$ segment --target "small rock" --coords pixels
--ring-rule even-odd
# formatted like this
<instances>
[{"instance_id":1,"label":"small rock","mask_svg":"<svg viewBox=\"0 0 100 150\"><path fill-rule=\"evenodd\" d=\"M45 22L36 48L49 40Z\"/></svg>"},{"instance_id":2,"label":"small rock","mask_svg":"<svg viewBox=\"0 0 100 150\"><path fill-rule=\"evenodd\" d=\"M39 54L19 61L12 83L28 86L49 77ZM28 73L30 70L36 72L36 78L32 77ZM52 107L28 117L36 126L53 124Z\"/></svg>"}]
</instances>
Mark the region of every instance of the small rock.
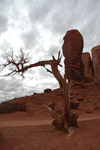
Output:
<instances>
[{"instance_id":1,"label":"small rock","mask_svg":"<svg viewBox=\"0 0 100 150\"><path fill-rule=\"evenodd\" d=\"M49 93L53 91L50 89L46 89L45 88L44 93Z\"/></svg>"},{"instance_id":2,"label":"small rock","mask_svg":"<svg viewBox=\"0 0 100 150\"><path fill-rule=\"evenodd\" d=\"M35 95L39 93L34 92L34 96Z\"/></svg>"},{"instance_id":3,"label":"small rock","mask_svg":"<svg viewBox=\"0 0 100 150\"><path fill-rule=\"evenodd\" d=\"M61 96L61 94L59 93L57 93L56 96Z\"/></svg>"},{"instance_id":4,"label":"small rock","mask_svg":"<svg viewBox=\"0 0 100 150\"><path fill-rule=\"evenodd\" d=\"M69 98L73 99L76 99L76 96L72 96Z\"/></svg>"},{"instance_id":5,"label":"small rock","mask_svg":"<svg viewBox=\"0 0 100 150\"><path fill-rule=\"evenodd\" d=\"M33 98L36 98L36 96L33 96Z\"/></svg>"},{"instance_id":6,"label":"small rock","mask_svg":"<svg viewBox=\"0 0 100 150\"><path fill-rule=\"evenodd\" d=\"M71 97L73 95L77 96L79 94L76 92L71 92Z\"/></svg>"},{"instance_id":7,"label":"small rock","mask_svg":"<svg viewBox=\"0 0 100 150\"><path fill-rule=\"evenodd\" d=\"M95 109L96 110L100 110L100 107L96 106Z\"/></svg>"},{"instance_id":8,"label":"small rock","mask_svg":"<svg viewBox=\"0 0 100 150\"><path fill-rule=\"evenodd\" d=\"M38 102L38 105L42 105L42 102Z\"/></svg>"},{"instance_id":9,"label":"small rock","mask_svg":"<svg viewBox=\"0 0 100 150\"><path fill-rule=\"evenodd\" d=\"M77 98L78 101L84 101L84 98Z\"/></svg>"},{"instance_id":10,"label":"small rock","mask_svg":"<svg viewBox=\"0 0 100 150\"><path fill-rule=\"evenodd\" d=\"M41 98L41 100L45 100L45 98Z\"/></svg>"}]
</instances>

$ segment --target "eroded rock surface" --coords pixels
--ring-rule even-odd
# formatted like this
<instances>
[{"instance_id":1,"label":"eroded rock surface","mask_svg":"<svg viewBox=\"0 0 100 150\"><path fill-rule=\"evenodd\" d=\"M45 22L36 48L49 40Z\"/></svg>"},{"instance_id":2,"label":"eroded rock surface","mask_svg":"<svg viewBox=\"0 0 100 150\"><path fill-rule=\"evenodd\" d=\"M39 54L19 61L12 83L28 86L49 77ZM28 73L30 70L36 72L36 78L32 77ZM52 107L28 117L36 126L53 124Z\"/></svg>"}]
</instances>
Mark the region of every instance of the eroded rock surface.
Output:
<instances>
[{"instance_id":1,"label":"eroded rock surface","mask_svg":"<svg viewBox=\"0 0 100 150\"><path fill-rule=\"evenodd\" d=\"M64 62L65 64L65 77L69 80L73 80L82 81L84 77L84 65L82 61L81 56L83 48L83 38L81 34L80 34L78 30L69 30L71 31L67 31L67 32L63 39L64 39L64 43L62 47L63 51L63 54L65 58Z\"/></svg>"},{"instance_id":2,"label":"eroded rock surface","mask_svg":"<svg viewBox=\"0 0 100 150\"><path fill-rule=\"evenodd\" d=\"M92 55L93 64L94 70L94 78L95 80L99 79L100 75L100 45L93 47L91 51Z\"/></svg>"},{"instance_id":3,"label":"eroded rock surface","mask_svg":"<svg viewBox=\"0 0 100 150\"><path fill-rule=\"evenodd\" d=\"M86 82L88 80L92 81L92 80L94 76L93 68L93 64L90 56L90 53L86 52L82 53L82 60L84 64L85 68L85 76Z\"/></svg>"},{"instance_id":4,"label":"eroded rock surface","mask_svg":"<svg viewBox=\"0 0 100 150\"><path fill-rule=\"evenodd\" d=\"M45 88L44 93L49 93L53 90L49 89L46 89Z\"/></svg>"}]
</instances>

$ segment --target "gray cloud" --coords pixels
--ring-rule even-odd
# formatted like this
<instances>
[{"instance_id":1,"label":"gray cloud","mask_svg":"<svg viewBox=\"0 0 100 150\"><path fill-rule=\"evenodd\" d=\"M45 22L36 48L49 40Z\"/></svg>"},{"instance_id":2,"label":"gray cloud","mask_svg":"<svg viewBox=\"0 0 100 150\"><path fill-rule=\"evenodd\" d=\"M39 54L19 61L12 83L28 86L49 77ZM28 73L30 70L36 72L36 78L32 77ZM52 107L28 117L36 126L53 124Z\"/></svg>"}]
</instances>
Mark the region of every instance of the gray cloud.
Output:
<instances>
[{"instance_id":1,"label":"gray cloud","mask_svg":"<svg viewBox=\"0 0 100 150\"><path fill-rule=\"evenodd\" d=\"M37 28L35 27L32 28L34 29L28 30L28 31L21 34L21 37L24 43L24 45L26 49L30 49L34 48L39 38L38 35L39 37L39 32Z\"/></svg>"},{"instance_id":2,"label":"gray cloud","mask_svg":"<svg viewBox=\"0 0 100 150\"><path fill-rule=\"evenodd\" d=\"M29 0L0 0L0 11L1 9L0 16L0 61L3 60L4 52L7 51L10 47L14 47L17 54L16 46L17 47L23 46L26 52L27 48L30 52L30 57L33 59L30 59L30 63L34 63L41 60L47 60L52 59L52 53L56 57L59 50L62 50L63 38L66 32L71 29L78 29L82 33L84 40L84 51L90 52L92 47L97 46L95 45L100 45L100 28L99 30L100 22L100 17L99 13L100 7L100 0L71 0L72 1L66 0L60 0L62 1L54 0L31 0L29 3ZM56 79L50 74L40 67L36 67L38 68L33 68L29 70L25 73L25 79L23 80L17 76L8 78L0 78L0 101L3 100L26 95L36 92L41 92L45 88L49 87L50 88L54 88L58 86ZM63 76L63 68L60 68L61 73ZM62 60L62 66L63 64L63 58ZM13 42L15 44L15 48L14 46Z\"/></svg>"},{"instance_id":3,"label":"gray cloud","mask_svg":"<svg viewBox=\"0 0 100 150\"><path fill-rule=\"evenodd\" d=\"M7 27L8 19L6 11L7 11L7 0L2 0L4 1L0 0L0 34L7 31Z\"/></svg>"},{"instance_id":4,"label":"gray cloud","mask_svg":"<svg viewBox=\"0 0 100 150\"><path fill-rule=\"evenodd\" d=\"M7 24L8 20L6 16L1 14L0 15L0 33L7 31Z\"/></svg>"}]
</instances>

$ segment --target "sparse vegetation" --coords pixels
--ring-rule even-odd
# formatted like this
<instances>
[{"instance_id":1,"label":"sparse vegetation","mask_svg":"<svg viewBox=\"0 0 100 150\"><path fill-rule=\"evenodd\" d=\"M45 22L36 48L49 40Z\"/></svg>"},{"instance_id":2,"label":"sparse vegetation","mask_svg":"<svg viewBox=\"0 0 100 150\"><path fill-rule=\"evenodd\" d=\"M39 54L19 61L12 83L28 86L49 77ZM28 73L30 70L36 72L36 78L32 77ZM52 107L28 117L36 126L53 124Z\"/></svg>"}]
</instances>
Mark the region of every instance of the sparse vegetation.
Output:
<instances>
[{"instance_id":1,"label":"sparse vegetation","mask_svg":"<svg viewBox=\"0 0 100 150\"><path fill-rule=\"evenodd\" d=\"M85 92L87 92L87 90L82 91Z\"/></svg>"},{"instance_id":2,"label":"sparse vegetation","mask_svg":"<svg viewBox=\"0 0 100 150\"><path fill-rule=\"evenodd\" d=\"M41 100L45 100L45 98L41 98Z\"/></svg>"},{"instance_id":3,"label":"sparse vegetation","mask_svg":"<svg viewBox=\"0 0 100 150\"><path fill-rule=\"evenodd\" d=\"M2 102L0 105L0 113L2 114L7 113L11 113L15 111L25 111L26 109L26 104L24 102L20 102L8 101L4 101L6 102Z\"/></svg>"},{"instance_id":4,"label":"sparse vegetation","mask_svg":"<svg viewBox=\"0 0 100 150\"><path fill-rule=\"evenodd\" d=\"M86 100L88 101L89 99L87 96Z\"/></svg>"},{"instance_id":5,"label":"sparse vegetation","mask_svg":"<svg viewBox=\"0 0 100 150\"><path fill-rule=\"evenodd\" d=\"M94 93L92 92L89 94L94 95Z\"/></svg>"},{"instance_id":6,"label":"sparse vegetation","mask_svg":"<svg viewBox=\"0 0 100 150\"><path fill-rule=\"evenodd\" d=\"M87 99L82 102L85 103L90 103L96 105L97 104L97 100L95 100L92 98L93 99L85 98Z\"/></svg>"}]
</instances>

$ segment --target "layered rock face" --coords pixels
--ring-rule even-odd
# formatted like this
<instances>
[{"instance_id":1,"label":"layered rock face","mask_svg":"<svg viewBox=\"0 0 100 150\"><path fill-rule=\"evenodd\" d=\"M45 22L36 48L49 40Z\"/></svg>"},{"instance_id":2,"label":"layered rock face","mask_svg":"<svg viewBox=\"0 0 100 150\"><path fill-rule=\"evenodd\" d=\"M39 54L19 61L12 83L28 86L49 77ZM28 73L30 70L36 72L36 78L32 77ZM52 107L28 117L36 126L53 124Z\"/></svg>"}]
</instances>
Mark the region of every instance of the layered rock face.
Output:
<instances>
[{"instance_id":1,"label":"layered rock face","mask_svg":"<svg viewBox=\"0 0 100 150\"><path fill-rule=\"evenodd\" d=\"M94 70L94 78L95 80L99 79L100 75L100 45L93 47L91 51L92 55L93 64Z\"/></svg>"},{"instance_id":2,"label":"layered rock face","mask_svg":"<svg viewBox=\"0 0 100 150\"><path fill-rule=\"evenodd\" d=\"M65 64L65 76L69 81L71 80L82 81L84 78L84 65L82 61L81 56L83 48L83 38L81 34L80 34L78 30L69 30L71 31L67 31L67 32L63 39L64 39L64 43L62 47L63 51L63 54L65 58L64 62Z\"/></svg>"},{"instance_id":3,"label":"layered rock face","mask_svg":"<svg viewBox=\"0 0 100 150\"><path fill-rule=\"evenodd\" d=\"M82 53L82 60L84 64L85 68L85 77L86 81L89 80L87 81L92 81L94 77L93 66L92 59L91 61L90 53L86 52Z\"/></svg>"}]
</instances>

